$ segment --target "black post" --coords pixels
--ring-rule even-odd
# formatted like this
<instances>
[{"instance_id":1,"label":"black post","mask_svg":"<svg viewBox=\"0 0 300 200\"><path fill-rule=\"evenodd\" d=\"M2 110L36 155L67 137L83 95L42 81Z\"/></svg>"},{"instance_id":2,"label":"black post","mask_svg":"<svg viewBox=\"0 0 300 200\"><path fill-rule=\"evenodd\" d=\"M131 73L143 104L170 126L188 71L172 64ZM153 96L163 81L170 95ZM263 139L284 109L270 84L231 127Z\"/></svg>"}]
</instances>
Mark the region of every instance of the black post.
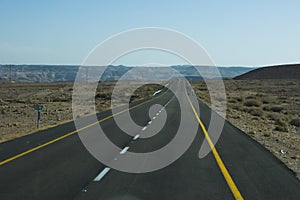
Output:
<instances>
[{"instance_id":1,"label":"black post","mask_svg":"<svg viewBox=\"0 0 300 200\"><path fill-rule=\"evenodd\" d=\"M40 126L41 115L41 111L43 108L43 106L38 104L36 105L34 106L36 107L34 107L37 112L37 128L41 127Z\"/></svg>"}]
</instances>

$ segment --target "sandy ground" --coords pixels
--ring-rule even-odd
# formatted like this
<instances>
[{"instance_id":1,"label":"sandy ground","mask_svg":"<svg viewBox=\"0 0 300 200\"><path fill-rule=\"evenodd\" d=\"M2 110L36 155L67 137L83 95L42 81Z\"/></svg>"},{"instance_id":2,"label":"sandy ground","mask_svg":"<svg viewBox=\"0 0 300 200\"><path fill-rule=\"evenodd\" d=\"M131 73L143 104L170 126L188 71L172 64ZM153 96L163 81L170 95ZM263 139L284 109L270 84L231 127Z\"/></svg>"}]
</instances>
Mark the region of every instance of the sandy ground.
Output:
<instances>
[{"instance_id":1,"label":"sandy ground","mask_svg":"<svg viewBox=\"0 0 300 200\"><path fill-rule=\"evenodd\" d=\"M64 123L73 119L72 110L72 101L73 83L69 82L64 82L60 83L0 83L0 142L2 142L26 135L41 129L45 129L58 124ZM95 97L96 109L98 112L110 109L111 105L110 97L115 85L113 82L101 82L98 86ZM151 95L162 87L158 85L146 85L136 90L131 97L132 101L144 98ZM127 87L129 83L124 83L119 90L119 101L113 104L117 106L125 103L124 96L131 94ZM37 104L43 105L42 116L39 129L37 127L37 113L33 107ZM132 86L137 83L131 83ZM83 114L90 114L88 112Z\"/></svg>"},{"instance_id":2,"label":"sandy ground","mask_svg":"<svg viewBox=\"0 0 300 200\"><path fill-rule=\"evenodd\" d=\"M300 130L299 126L300 106L300 80L268 80L250 81L224 80L227 98L227 119L233 124L242 130L263 145L288 166L291 170L295 172L296 176L300 178ZM210 102L209 95L206 86L203 82L194 82L192 85L198 97L209 105Z\"/></svg>"}]
</instances>

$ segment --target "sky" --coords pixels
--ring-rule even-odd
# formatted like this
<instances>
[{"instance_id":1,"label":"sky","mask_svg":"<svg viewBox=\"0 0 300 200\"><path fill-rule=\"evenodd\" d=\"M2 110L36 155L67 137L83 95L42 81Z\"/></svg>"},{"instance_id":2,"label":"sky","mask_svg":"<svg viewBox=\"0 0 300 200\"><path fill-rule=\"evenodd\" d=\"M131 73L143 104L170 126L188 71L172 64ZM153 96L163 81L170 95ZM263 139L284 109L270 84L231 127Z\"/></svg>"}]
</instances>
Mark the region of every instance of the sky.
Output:
<instances>
[{"instance_id":1,"label":"sky","mask_svg":"<svg viewBox=\"0 0 300 200\"><path fill-rule=\"evenodd\" d=\"M192 38L204 48L215 64L219 66L263 66L288 63L300 63L300 1L262 0L243 1L233 0L221 1L193 0L178 1L156 0L147 1L135 0L111 0L107 1L77 0L28 0L24 1L14 0L0 0L0 64L81 64L93 49L100 43L111 36L127 30L146 27L158 27L176 30ZM145 54L138 54L138 56L130 56L126 59L121 59L114 64L137 65L162 62L158 59L153 61ZM164 64L183 64L179 61L163 54L159 56Z\"/></svg>"}]
</instances>

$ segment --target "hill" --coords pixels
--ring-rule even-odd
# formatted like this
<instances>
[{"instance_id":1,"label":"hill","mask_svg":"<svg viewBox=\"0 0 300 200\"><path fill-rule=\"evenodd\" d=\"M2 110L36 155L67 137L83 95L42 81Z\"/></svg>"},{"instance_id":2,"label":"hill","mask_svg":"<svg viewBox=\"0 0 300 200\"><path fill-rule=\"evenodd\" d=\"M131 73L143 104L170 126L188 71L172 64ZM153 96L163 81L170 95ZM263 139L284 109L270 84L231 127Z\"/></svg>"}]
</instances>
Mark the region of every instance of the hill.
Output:
<instances>
[{"instance_id":1,"label":"hill","mask_svg":"<svg viewBox=\"0 0 300 200\"><path fill-rule=\"evenodd\" d=\"M235 77L234 79L237 80L253 80L272 79L300 79L300 64L292 64L290 65L283 65L271 66L259 68L256 69L241 75Z\"/></svg>"},{"instance_id":2,"label":"hill","mask_svg":"<svg viewBox=\"0 0 300 200\"><path fill-rule=\"evenodd\" d=\"M73 65L0 65L0 81L9 81L9 80L17 82L49 82L74 81L79 68L79 66ZM101 78L102 81L114 81L119 79L119 78L134 67L130 67L121 65L117 66L110 65L105 71ZM190 80L201 80L202 78L194 66L184 65L177 66L171 66L171 67ZM241 74L245 73L254 69L255 68L237 67L218 67L220 73L223 78L232 78ZM211 79L215 78L213 73L210 74L212 67L208 66L195 66L205 71L207 77ZM155 67L144 67L145 74L147 74L147 71L155 70ZM87 77L90 78L94 75L91 68L89 69ZM158 73L158 77L159 76L163 75ZM86 78L82 77L84 79Z\"/></svg>"}]
</instances>

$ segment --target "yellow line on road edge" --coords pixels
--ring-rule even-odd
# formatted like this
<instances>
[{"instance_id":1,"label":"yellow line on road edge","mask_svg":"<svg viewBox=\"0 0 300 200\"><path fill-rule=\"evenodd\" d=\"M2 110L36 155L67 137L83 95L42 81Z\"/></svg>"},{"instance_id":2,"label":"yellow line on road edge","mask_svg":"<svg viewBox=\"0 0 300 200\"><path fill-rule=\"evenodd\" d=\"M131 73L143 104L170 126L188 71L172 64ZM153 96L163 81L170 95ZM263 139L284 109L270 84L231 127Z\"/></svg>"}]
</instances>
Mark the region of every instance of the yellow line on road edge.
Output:
<instances>
[{"instance_id":1,"label":"yellow line on road edge","mask_svg":"<svg viewBox=\"0 0 300 200\"><path fill-rule=\"evenodd\" d=\"M186 94L188 100L196 118L199 124L211 148L215 159L226 181L228 185L236 200L243 200L243 198L238 189L236 185L230 175L216 149L205 127L195 109L188 95Z\"/></svg>"},{"instance_id":2,"label":"yellow line on road edge","mask_svg":"<svg viewBox=\"0 0 300 200\"><path fill-rule=\"evenodd\" d=\"M127 111L131 110L147 103L154 100L155 99L162 96L162 95L166 94L167 91L163 93L163 94L153 98L141 103L134 106L130 108L125 109L117 113L104 118L98 121L88 125L79 129L68 133L64 135L54 139L50 141L40 145L28 150L11 157L0 162L0 166L12 161L16 159L26 155L30 153L40 149L44 147L54 143L65 138L74 134L80 131L88 128L102 122L107 120L113 117L121 114Z\"/></svg>"}]
</instances>

